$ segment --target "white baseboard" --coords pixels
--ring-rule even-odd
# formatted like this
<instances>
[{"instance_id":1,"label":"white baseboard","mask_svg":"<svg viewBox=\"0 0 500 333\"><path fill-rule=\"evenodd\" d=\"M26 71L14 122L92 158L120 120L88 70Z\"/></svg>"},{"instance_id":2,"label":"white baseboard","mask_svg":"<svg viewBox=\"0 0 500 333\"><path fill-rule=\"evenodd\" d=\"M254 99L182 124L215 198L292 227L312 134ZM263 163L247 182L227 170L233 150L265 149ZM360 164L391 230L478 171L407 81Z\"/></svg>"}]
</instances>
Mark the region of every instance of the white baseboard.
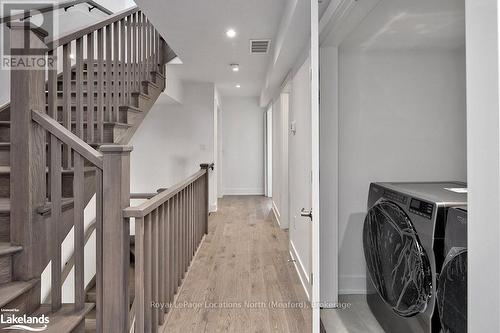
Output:
<instances>
[{"instance_id":1,"label":"white baseboard","mask_svg":"<svg viewBox=\"0 0 500 333\"><path fill-rule=\"evenodd\" d=\"M272 210L275 218L277 222L281 229L280 214L278 210L274 201L272 201Z\"/></svg>"},{"instance_id":2,"label":"white baseboard","mask_svg":"<svg viewBox=\"0 0 500 333\"><path fill-rule=\"evenodd\" d=\"M310 292L309 290L310 282L309 276L306 271L303 264L300 259L300 258L297 253L294 245L292 241L290 241L290 255L294 261L294 265L305 292L309 301L311 301Z\"/></svg>"},{"instance_id":3,"label":"white baseboard","mask_svg":"<svg viewBox=\"0 0 500 333\"><path fill-rule=\"evenodd\" d=\"M339 294L366 294L367 292L366 281L367 277L362 275L339 275Z\"/></svg>"},{"instance_id":4,"label":"white baseboard","mask_svg":"<svg viewBox=\"0 0 500 333\"><path fill-rule=\"evenodd\" d=\"M264 195L264 189L262 188L225 188L224 191L224 195Z\"/></svg>"},{"instance_id":5,"label":"white baseboard","mask_svg":"<svg viewBox=\"0 0 500 333\"><path fill-rule=\"evenodd\" d=\"M217 204L211 204L209 208L209 212L217 212L218 207Z\"/></svg>"}]
</instances>

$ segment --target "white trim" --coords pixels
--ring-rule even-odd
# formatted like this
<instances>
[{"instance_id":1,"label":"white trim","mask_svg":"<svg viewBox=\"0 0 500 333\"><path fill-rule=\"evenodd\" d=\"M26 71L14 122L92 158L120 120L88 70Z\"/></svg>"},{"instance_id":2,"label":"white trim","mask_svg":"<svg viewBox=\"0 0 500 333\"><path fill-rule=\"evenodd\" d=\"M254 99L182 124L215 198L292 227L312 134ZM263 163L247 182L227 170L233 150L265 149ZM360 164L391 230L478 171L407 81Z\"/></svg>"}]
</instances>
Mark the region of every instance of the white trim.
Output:
<instances>
[{"instance_id":1,"label":"white trim","mask_svg":"<svg viewBox=\"0 0 500 333\"><path fill-rule=\"evenodd\" d=\"M466 0L465 18L466 22L467 122L467 152L468 202L468 263L467 316L468 332L500 332L500 318L499 314L500 302L500 226L498 222L500 218L500 140L500 118L499 114L500 104L499 98L500 84L499 46L500 42L499 22L500 16L498 1L490 0Z\"/></svg>"},{"instance_id":2,"label":"white trim","mask_svg":"<svg viewBox=\"0 0 500 333\"><path fill-rule=\"evenodd\" d=\"M224 195L264 195L264 188L225 188L224 191Z\"/></svg>"},{"instance_id":3,"label":"white trim","mask_svg":"<svg viewBox=\"0 0 500 333\"><path fill-rule=\"evenodd\" d=\"M320 300L320 286L321 278L320 255L320 205L319 168L320 156L319 152L320 138L319 127L320 125L319 118L319 32L318 1L311 1L311 84L311 179L311 199L313 215L312 223L311 248L311 271L314 277L311 285L312 303L312 333L320 333L320 308L314 304L319 304Z\"/></svg>"},{"instance_id":4,"label":"white trim","mask_svg":"<svg viewBox=\"0 0 500 333\"><path fill-rule=\"evenodd\" d=\"M209 212L211 213L213 212L217 212L218 208L217 204L211 204L209 208Z\"/></svg>"},{"instance_id":5,"label":"white trim","mask_svg":"<svg viewBox=\"0 0 500 333\"><path fill-rule=\"evenodd\" d=\"M289 252L291 257L294 261L294 265L305 292L309 301L311 301L311 296L309 290L310 283L308 275L306 270L305 270L303 265L291 240L290 241L290 248Z\"/></svg>"},{"instance_id":6,"label":"white trim","mask_svg":"<svg viewBox=\"0 0 500 333\"><path fill-rule=\"evenodd\" d=\"M281 225L280 214L278 210L274 201L272 201L272 211L278 224L280 227L281 229L282 227Z\"/></svg>"}]
</instances>

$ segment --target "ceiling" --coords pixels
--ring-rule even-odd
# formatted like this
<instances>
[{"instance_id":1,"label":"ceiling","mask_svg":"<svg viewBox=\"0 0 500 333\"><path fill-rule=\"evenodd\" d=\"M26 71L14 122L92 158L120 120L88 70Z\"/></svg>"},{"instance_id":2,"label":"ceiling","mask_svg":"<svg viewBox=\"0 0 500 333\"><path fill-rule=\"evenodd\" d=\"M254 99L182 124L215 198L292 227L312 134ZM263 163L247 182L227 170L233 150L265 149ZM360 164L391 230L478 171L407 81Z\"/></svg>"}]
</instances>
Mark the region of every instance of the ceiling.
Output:
<instances>
[{"instance_id":1,"label":"ceiling","mask_svg":"<svg viewBox=\"0 0 500 333\"><path fill-rule=\"evenodd\" d=\"M283 11L288 0L210 0L206 1L192 0L181 0L155 1L137 0L138 5L142 8L181 60L183 64L175 65L169 65L169 71L173 71L182 81L214 82L222 96L258 96L263 86L272 52L262 55L252 55L249 50L250 39L274 39L279 27ZM236 30L237 34L235 38L230 39L224 34L228 28ZM240 67L240 72L233 72L230 67L230 63L238 63ZM236 88L236 84L240 84L242 88Z\"/></svg>"},{"instance_id":2,"label":"ceiling","mask_svg":"<svg viewBox=\"0 0 500 333\"><path fill-rule=\"evenodd\" d=\"M368 51L379 50L455 49L465 47L465 5L463 0L382 0L366 17L361 23L347 38L341 45L344 49L355 48L360 48Z\"/></svg>"}]
</instances>

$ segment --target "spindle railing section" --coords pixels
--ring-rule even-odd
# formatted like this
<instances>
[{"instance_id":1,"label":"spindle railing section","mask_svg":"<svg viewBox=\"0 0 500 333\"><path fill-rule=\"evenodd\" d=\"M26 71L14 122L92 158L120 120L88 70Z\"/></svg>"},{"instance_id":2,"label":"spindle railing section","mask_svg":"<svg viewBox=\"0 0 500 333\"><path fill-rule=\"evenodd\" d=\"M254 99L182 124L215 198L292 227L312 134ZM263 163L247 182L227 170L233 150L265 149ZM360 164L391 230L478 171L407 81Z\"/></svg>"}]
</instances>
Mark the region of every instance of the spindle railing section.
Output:
<instances>
[{"instance_id":1,"label":"spindle railing section","mask_svg":"<svg viewBox=\"0 0 500 333\"><path fill-rule=\"evenodd\" d=\"M65 275L61 272L61 243L65 236L63 218L67 207L73 207L75 294L74 311L84 311L89 305L85 304L84 261L85 232L84 209L89 201L88 192L96 195L96 332L123 333L129 329L128 272L130 261L130 239L128 217L138 213L137 209L126 209L130 203L130 147L117 145L114 136L108 134L107 123L121 123L120 107L138 103L145 81L150 81L155 73L164 73L165 42L142 11L136 7L111 16L100 22L50 41L45 41L46 33L26 23L11 23L11 41L25 40L28 36L31 45L47 45L46 55L55 59L51 67L30 69L11 68L11 152L10 157L11 169L11 241L24 247L13 266L14 276L23 280L38 279L46 264L51 260L51 308L56 313L62 306L62 287ZM141 269L137 269L136 283L141 285L136 290L153 290L154 294L147 292L140 297L136 307L138 331L144 331L149 306L144 303L161 290L161 296L172 295L195 248L206 228L207 206L199 204L208 200L206 169L175 192L170 190L149 200L151 205L142 216L138 216L137 259ZM158 260L158 254L164 259L177 259L170 272ZM50 215L50 223L43 227L40 206ZM69 187L65 187L65 175L73 176Z\"/></svg>"},{"instance_id":2,"label":"spindle railing section","mask_svg":"<svg viewBox=\"0 0 500 333\"><path fill-rule=\"evenodd\" d=\"M165 315L173 301L178 288L203 237L208 231L208 188L209 170L213 168L213 164L202 164L201 170L182 182L160 193L138 206L125 208L124 213L124 219L135 218L135 294L134 307L135 319L131 328L137 333L150 332L156 332L158 326L164 323Z\"/></svg>"}]
</instances>

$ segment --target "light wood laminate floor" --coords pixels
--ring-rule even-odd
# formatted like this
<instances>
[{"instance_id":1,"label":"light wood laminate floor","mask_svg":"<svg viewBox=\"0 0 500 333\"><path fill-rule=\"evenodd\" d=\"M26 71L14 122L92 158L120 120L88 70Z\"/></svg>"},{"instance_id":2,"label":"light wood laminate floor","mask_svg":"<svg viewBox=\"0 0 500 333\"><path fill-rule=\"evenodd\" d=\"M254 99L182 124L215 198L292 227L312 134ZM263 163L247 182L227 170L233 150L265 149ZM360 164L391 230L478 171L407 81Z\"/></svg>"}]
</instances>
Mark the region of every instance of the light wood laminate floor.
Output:
<instances>
[{"instance_id":1,"label":"light wood laminate floor","mask_svg":"<svg viewBox=\"0 0 500 333\"><path fill-rule=\"evenodd\" d=\"M288 234L279 228L273 218L270 199L259 196L226 196L218 202L218 212L209 217L209 233L205 238L190 268L176 302L176 307L171 310L164 325L159 331L164 333L181 332L297 332L302 333L311 332L311 309L293 264L289 262L288 241Z\"/></svg>"}]
</instances>

